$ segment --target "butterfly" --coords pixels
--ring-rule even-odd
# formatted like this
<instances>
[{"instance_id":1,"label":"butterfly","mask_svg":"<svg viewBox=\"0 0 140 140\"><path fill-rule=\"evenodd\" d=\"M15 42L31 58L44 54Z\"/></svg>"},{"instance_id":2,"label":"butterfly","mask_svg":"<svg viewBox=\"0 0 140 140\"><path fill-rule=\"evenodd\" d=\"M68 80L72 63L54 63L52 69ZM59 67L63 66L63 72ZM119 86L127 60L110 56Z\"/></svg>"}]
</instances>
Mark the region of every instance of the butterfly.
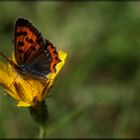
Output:
<instances>
[{"instance_id":1,"label":"butterfly","mask_svg":"<svg viewBox=\"0 0 140 140\"><path fill-rule=\"evenodd\" d=\"M35 26L27 19L20 17L18 18L17 19L14 27L14 31L13 40L15 50L14 51L16 63L10 59L6 57L0 52L0 55L4 57L12 66L15 70L15 71L24 77L31 77L37 79L46 79L48 74L51 73L56 72L56 65L61 61L59 58L58 53L52 43L46 39L43 38L41 34Z\"/></svg>"}]
</instances>

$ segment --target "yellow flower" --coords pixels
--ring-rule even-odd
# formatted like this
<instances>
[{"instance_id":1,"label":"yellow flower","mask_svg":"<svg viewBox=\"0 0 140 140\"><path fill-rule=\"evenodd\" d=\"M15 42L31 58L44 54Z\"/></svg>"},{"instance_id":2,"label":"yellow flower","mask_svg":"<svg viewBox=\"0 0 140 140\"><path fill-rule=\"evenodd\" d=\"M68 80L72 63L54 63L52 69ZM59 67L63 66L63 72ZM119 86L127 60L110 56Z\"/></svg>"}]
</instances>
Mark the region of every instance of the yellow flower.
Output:
<instances>
[{"instance_id":1,"label":"yellow flower","mask_svg":"<svg viewBox=\"0 0 140 140\"><path fill-rule=\"evenodd\" d=\"M7 94L8 95L13 98L17 101L17 106L22 107L33 107L45 100L45 99L48 95L49 89L52 87L54 80L61 69L65 63L65 58L66 60L67 54L64 52L60 51L58 52L61 62L56 65L56 72L54 73L50 73L48 76L47 80L43 84L41 81L33 79L25 80L14 71L13 67L9 64L7 65L0 61L0 83L4 88Z\"/></svg>"}]
</instances>

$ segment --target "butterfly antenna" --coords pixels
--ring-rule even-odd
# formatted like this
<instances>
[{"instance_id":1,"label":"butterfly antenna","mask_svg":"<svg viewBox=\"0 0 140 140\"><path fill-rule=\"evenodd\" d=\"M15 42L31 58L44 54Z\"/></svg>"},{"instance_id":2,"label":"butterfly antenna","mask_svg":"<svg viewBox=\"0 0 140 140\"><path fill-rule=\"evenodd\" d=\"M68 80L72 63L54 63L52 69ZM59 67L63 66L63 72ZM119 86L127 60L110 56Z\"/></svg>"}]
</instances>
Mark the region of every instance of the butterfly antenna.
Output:
<instances>
[{"instance_id":1,"label":"butterfly antenna","mask_svg":"<svg viewBox=\"0 0 140 140\"><path fill-rule=\"evenodd\" d=\"M12 65L16 64L15 63L4 55L0 50L0 55L7 61Z\"/></svg>"}]
</instances>

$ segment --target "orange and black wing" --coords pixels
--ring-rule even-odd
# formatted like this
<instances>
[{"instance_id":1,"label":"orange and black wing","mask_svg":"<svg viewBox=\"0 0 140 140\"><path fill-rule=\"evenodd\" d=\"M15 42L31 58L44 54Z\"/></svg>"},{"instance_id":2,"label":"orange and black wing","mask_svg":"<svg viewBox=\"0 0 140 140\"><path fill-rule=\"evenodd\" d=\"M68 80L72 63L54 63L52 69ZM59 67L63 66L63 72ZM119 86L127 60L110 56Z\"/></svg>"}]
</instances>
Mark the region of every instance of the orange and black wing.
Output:
<instances>
[{"instance_id":1,"label":"orange and black wing","mask_svg":"<svg viewBox=\"0 0 140 140\"><path fill-rule=\"evenodd\" d=\"M22 64L26 64L31 62L35 57L36 55L43 46L45 46L45 42L43 38L37 29L29 20L22 18L18 18L16 21L14 32L14 39L15 51L15 55L16 61L18 65Z\"/></svg>"},{"instance_id":2,"label":"orange and black wing","mask_svg":"<svg viewBox=\"0 0 140 140\"><path fill-rule=\"evenodd\" d=\"M56 70L55 65L60 62L60 60L57 52L55 47L48 40L44 40L40 33L39 33L37 29L29 20L22 18L18 18L15 25L15 30L14 34L15 54L16 61L20 68L20 66L24 69L25 73L27 73L34 77L38 78L42 78L44 77L51 72L55 72Z\"/></svg>"},{"instance_id":3,"label":"orange and black wing","mask_svg":"<svg viewBox=\"0 0 140 140\"><path fill-rule=\"evenodd\" d=\"M56 72L56 68L55 67L57 64L58 63L62 61L59 59L58 52L57 53L56 49L52 44L51 42L50 44L50 42L46 40L46 42L47 50L48 50L51 57L50 70L52 72Z\"/></svg>"}]
</instances>

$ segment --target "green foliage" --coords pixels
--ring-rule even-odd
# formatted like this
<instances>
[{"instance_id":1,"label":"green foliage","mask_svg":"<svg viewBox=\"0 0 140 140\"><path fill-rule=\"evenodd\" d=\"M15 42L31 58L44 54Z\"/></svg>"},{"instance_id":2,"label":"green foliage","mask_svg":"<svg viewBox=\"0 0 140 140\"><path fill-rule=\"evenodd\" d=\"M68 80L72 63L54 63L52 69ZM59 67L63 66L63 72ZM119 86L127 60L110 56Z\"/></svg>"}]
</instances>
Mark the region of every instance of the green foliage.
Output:
<instances>
[{"instance_id":1,"label":"green foliage","mask_svg":"<svg viewBox=\"0 0 140 140\"><path fill-rule=\"evenodd\" d=\"M140 4L138 3L94 2L40 2L1 2L0 7L1 10L0 15L0 49L9 57L14 49L12 42L13 28L16 17L22 16L30 19L38 28L42 32L43 36L52 41L57 48L67 52L68 56L66 63L62 69L51 92L52 97L46 99L49 113L48 123L46 127L46 137L57 138L74 138L109 137L140 137L139 129L140 131L140 110L139 112L140 104L139 100L140 98L139 90L140 76L140 42L139 38L140 34L139 28L140 22ZM37 124L31 119L28 109L24 108L17 108L13 100L3 95L4 91L1 87L0 110L0 118L1 122L0 133L0 137L7 138L24 138L37 137L39 128Z\"/></svg>"}]
</instances>

